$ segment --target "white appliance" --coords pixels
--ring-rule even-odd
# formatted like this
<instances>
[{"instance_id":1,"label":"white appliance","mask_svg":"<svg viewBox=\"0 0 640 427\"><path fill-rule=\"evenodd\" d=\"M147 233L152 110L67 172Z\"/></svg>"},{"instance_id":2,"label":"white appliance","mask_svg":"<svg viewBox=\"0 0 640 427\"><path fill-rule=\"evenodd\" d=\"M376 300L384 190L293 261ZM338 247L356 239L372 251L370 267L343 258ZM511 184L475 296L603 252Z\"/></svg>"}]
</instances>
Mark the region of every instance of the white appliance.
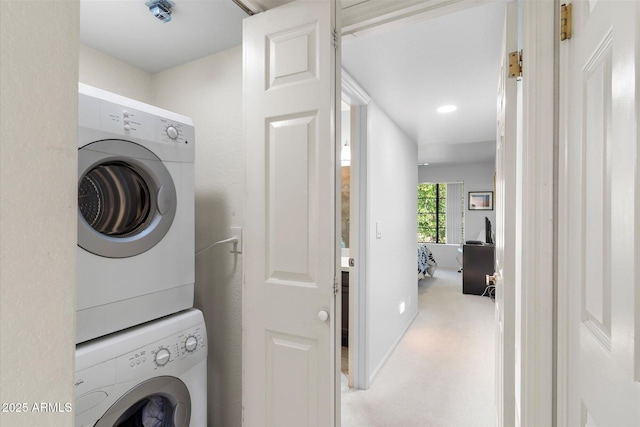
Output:
<instances>
[{"instance_id":1,"label":"white appliance","mask_svg":"<svg viewBox=\"0 0 640 427\"><path fill-rule=\"evenodd\" d=\"M78 246L77 253L76 344L192 307L194 288L194 126L189 118L86 85L79 84L78 175Z\"/></svg>"},{"instance_id":2,"label":"white appliance","mask_svg":"<svg viewBox=\"0 0 640 427\"><path fill-rule=\"evenodd\" d=\"M206 330L202 314L199 310L191 309L76 346L75 402L74 407L76 427L86 426L107 427L142 425L143 419L149 425L158 425L176 427L195 427L206 426L207 404L206 370L207 354ZM156 424L149 423L152 419Z\"/></svg>"}]
</instances>

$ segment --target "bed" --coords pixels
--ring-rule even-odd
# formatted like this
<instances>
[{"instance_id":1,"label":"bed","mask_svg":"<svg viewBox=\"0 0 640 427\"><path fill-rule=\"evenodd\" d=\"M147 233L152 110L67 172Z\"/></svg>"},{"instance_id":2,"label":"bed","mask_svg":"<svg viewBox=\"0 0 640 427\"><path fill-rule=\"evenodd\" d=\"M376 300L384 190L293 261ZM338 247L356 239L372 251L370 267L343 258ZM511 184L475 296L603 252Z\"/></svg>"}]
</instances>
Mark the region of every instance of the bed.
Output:
<instances>
[{"instance_id":1,"label":"bed","mask_svg":"<svg viewBox=\"0 0 640 427\"><path fill-rule=\"evenodd\" d=\"M434 258L433 255L425 243L418 243L417 251L418 257L418 280L424 279L427 275L432 277L435 272L437 267L437 263Z\"/></svg>"}]
</instances>

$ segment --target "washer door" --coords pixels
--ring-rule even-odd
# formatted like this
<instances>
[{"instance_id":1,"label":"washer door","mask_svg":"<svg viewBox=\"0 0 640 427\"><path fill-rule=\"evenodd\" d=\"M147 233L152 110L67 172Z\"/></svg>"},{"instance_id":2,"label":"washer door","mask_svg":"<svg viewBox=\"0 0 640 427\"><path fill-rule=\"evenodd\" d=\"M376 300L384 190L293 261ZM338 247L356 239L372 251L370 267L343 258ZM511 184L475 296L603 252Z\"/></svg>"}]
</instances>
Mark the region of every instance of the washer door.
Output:
<instances>
[{"instance_id":1,"label":"washer door","mask_svg":"<svg viewBox=\"0 0 640 427\"><path fill-rule=\"evenodd\" d=\"M189 392L185 384L179 378L164 376L153 378L141 383L120 398L100 419L94 427L130 427L148 425L167 427L188 427L190 422L191 404Z\"/></svg>"},{"instance_id":2,"label":"washer door","mask_svg":"<svg viewBox=\"0 0 640 427\"><path fill-rule=\"evenodd\" d=\"M147 149L137 144L127 141L110 139L98 141L81 148L78 153L78 208L79 212L78 231L78 245L89 252L105 257L116 258L132 257L150 249L162 240L172 225L176 210L176 191L171 175L160 159Z\"/></svg>"}]
</instances>

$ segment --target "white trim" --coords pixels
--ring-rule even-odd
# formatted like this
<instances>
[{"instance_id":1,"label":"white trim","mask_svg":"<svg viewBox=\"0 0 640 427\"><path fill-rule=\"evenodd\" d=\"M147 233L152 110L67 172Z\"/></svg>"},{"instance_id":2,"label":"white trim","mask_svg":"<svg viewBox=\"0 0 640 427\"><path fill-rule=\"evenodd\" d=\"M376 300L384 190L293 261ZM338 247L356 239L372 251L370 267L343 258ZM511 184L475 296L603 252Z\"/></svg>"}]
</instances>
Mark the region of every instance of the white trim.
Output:
<instances>
[{"instance_id":1,"label":"white trim","mask_svg":"<svg viewBox=\"0 0 640 427\"><path fill-rule=\"evenodd\" d=\"M521 181L522 218L520 224L521 240L521 268L517 275L522 291L522 359L521 424L525 426L555 425L553 418L553 393L554 347L553 343L554 273L553 269L554 237L554 141L556 136L555 69L554 57L555 41L555 17L556 1L521 1L523 5L523 126L522 135L523 147Z\"/></svg>"},{"instance_id":2,"label":"white trim","mask_svg":"<svg viewBox=\"0 0 640 427\"><path fill-rule=\"evenodd\" d=\"M247 10L251 11L251 14L255 14L259 13L264 12L267 8L261 5L259 1L249 0L232 0L241 9L246 12Z\"/></svg>"},{"instance_id":3,"label":"white trim","mask_svg":"<svg viewBox=\"0 0 640 427\"><path fill-rule=\"evenodd\" d=\"M370 95L365 91L343 68L342 73L342 87L343 97L348 100L350 105L366 105L370 103L371 99Z\"/></svg>"},{"instance_id":4,"label":"white trim","mask_svg":"<svg viewBox=\"0 0 640 427\"><path fill-rule=\"evenodd\" d=\"M569 226L571 219L571 208L569 204L568 183L570 182L569 147L566 143L568 136L568 127L569 83L569 45L568 41L559 45L559 68L564 71L559 75L559 110L558 114L559 130L559 139L564 142L559 146L558 157L558 178L559 182L558 191L558 283L569 283L568 279L570 274L575 274L570 270L569 257ZM570 309L570 291L569 286L559 286L557 292L558 314L556 320L557 335L556 384L556 425L561 426L568 425L570 418L569 399L569 375L570 321L569 317Z\"/></svg>"},{"instance_id":5,"label":"white trim","mask_svg":"<svg viewBox=\"0 0 640 427\"><path fill-rule=\"evenodd\" d=\"M373 35L449 14L494 1L496 0L432 0L428 1L420 0L396 0L392 1L363 1L351 6L342 8L343 24L342 31L343 37L362 37L368 35Z\"/></svg>"},{"instance_id":6,"label":"white trim","mask_svg":"<svg viewBox=\"0 0 640 427\"><path fill-rule=\"evenodd\" d=\"M517 153L522 144L518 129L521 125L520 114L521 103L520 80L507 77L508 63L508 53L519 50L518 42L520 33L518 27L520 11L517 3L509 2L506 9L501 72L498 92L499 102L496 165L496 318L495 326L496 342L496 401L497 427L512 426L517 418L516 411L517 358L516 331L517 326L516 305L516 236L518 210L513 208L517 203Z\"/></svg>"},{"instance_id":7,"label":"white trim","mask_svg":"<svg viewBox=\"0 0 640 427\"><path fill-rule=\"evenodd\" d=\"M341 334L341 316L342 294L341 289L334 289L341 281L341 248L339 243L341 239L341 142L342 66L342 58L341 39L336 39L335 35L341 27L341 15L337 0L329 0L330 4L331 26L331 32L334 38L333 63L331 70L331 99L332 107L331 116L333 139L333 151L334 162L333 166L334 172L334 269L334 283L333 314L334 318L333 343L332 347L333 355L333 397L332 395L333 426L340 427L342 416L341 381Z\"/></svg>"},{"instance_id":8,"label":"white trim","mask_svg":"<svg viewBox=\"0 0 640 427\"><path fill-rule=\"evenodd\" d=\"M346 71L342 69L342 95L354 109L353 122L354 133L353 138L353 150L351 167L352 184L351 191L357 194L356 201L352 207L354 211L354 217L358 219L354 230L354 242L352 255L356 262L355 267L351 269L353 274L350 278L350 326L349 335L351 359L350 374L353 387L366 390L369 386L368 374L369 358L367 347L368 327L369 322L368 318L366 284L368 268L368 254L367 223L368 219L366 213L367 200L366 196L367 180L367 106L371 98Z\"/></svg>"}]
</instances>

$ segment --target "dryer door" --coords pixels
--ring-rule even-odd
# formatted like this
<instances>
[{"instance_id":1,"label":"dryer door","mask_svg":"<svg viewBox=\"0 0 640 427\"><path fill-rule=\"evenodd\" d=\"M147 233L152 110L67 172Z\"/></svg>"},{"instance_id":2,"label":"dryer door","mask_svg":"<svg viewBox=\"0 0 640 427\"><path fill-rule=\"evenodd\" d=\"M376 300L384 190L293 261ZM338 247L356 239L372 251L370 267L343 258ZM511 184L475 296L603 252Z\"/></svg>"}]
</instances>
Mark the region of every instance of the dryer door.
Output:
<instances>
[{"instance_id":1,"label":"dryer door","mask_svg":"<svg viewBox=\"0 0 640 427\"><path fill-rule=\"evenodd\" d=\"M166 376L153 378L141 383L120 398L100 419L94 427L129 427L147 425L155 425L165 427L188 427L190 422L191 408L191 402L189 392L185 384L178 378Z\"/></svg>"},{"instance_id":2,"label":"dryer door","mask_svg":"<svg viewBox=\"0 0 640 427\"><path fill-rule=\"evenodd\" d=\"M105 257L116 258L132 257L150 249L162 240L172 225L176 210L176 191L171 175L160 159L147 149L130 141L109 139L95 142L82 147L78 153L78 207L79 211L78 230L78 245L89 252Z\"/></svg>"}]
</instances>

